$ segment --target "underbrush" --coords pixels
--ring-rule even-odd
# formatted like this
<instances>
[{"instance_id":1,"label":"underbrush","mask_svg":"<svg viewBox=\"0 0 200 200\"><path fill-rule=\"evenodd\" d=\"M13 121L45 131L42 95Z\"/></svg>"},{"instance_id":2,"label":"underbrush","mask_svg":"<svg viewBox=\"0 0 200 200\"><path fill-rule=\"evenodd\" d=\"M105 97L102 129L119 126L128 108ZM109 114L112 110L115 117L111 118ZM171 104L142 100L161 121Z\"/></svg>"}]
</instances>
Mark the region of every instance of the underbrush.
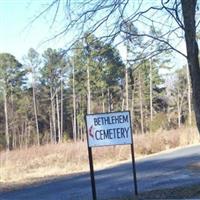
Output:
<instances>
[{"instance_id":1,"label":"underbrush","mask_svg":"<svg viewBox=\"0 0 200 200\"><path fill-rule=\"evenodd\" d=\"M177 147L182 146L199 143L200 139L200 137L197 129L195 128L179 128L181 129L177 129L168 131L164 131L160 130L155 133L142 135L137 135L135 138L135 145L136 153L138 154L145 155L159 152L165 150Z\"/></svg>"},{"instance_id":2,"label":"underbrush","mask_svg":"<svg viewBox=\"0 0 200 200\"><path fill-rule=\"evenodd\" d=\"M39 179L47 177L69 174L74 172L89 171L88 161L87 144L86 142L65 142L67 143L55 144L50 144L39 147L35 146L27 149L20 149L9 152L0 152L0 183L4 184L8 184L32 182ZM198 131L194 128L183 128L171 131L159 131L155 133L140 135L134 135L135 153L137 157L181 146L192 144L196 144L200 142ZM131 158L130 152L130 145L122 146L93 148L93 156L95 169L99 169Z\"/></svg>"}]
</instances>

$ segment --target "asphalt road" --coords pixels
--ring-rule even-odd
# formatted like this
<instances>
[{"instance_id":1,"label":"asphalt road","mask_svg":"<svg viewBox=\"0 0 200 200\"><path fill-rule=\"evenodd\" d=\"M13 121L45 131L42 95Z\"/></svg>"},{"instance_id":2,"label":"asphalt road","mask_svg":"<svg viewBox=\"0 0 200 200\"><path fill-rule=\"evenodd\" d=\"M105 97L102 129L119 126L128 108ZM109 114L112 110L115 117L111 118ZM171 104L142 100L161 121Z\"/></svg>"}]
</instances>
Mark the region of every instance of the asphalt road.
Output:
<instances>
[{"instance_id":1,"label":"asphalt road","mask_svg":"<svg viewBox=\"0 0 200 200\"><path fill-rule=\"evenodd\" d=\"M141 159L136 162L138 185L138 190L139 192L163 188L172 188L176 186L190 185L196 183L200 183L200 171L196 170L192 170L188 168L188 165L196 162L200 162L200 145L197 146L189 147L183 149L179 149L171 152L158 154L147 158ZM92 195L90 181L90 177L89 173L78 174L60 178L36 185L29 186L13 191L0 193L0 200L88 200L92 199ZM96 185L97 191L97 199L108 199L118 197L124 197L133 195L134 191L133 182L132 167L131 163L118 165L118 166L95 172Z\"/></svg>"}]
</instances>

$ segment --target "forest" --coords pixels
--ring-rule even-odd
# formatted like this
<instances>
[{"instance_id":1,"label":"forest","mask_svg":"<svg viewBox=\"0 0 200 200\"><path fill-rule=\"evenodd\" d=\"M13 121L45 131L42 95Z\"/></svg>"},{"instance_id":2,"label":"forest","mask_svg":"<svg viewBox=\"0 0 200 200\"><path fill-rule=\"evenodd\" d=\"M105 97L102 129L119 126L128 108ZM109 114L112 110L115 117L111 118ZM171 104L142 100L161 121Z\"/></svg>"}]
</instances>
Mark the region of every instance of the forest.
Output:
<instances>
[{"instance_id":1,"label":"forest","mask_svg":"<svg viewBox=\"0 0 200 200\"><path fill-rule=\"evenodd\" d=\"M56 49L48 48L41 54L31 47L24 57L22 63L18 61L15 56L8 53L0 53L0 78L1 82L0 99L0 150L6 149L9 150L50 143L55 144L70 140L77 141L85 141L86 137L85 132L85 122L84 117L88 113L112 112L117 111L130 110L133 130L133 134L153 134L159 130L165 130L176 129L182 126L191 126L195 123L191 99L191 87L188 66L177 67L174 63L179 62L172 59L172 51L162 51L163 47L160 43L155 42L150 45L141 37L133 36L126 39L124 44L126 51L126 59L122 59L118 48L111 43L103 41L93 34L85 33L85 39L77 41L72 50L68 53L63 49ZM160 52L147 57L143 54L143 50L151 45L151 52ZM129 31L138 32L137 28L128 23ZM156 31L152 28L148 31L156 35Z\"/></svg>"}]
</instances>

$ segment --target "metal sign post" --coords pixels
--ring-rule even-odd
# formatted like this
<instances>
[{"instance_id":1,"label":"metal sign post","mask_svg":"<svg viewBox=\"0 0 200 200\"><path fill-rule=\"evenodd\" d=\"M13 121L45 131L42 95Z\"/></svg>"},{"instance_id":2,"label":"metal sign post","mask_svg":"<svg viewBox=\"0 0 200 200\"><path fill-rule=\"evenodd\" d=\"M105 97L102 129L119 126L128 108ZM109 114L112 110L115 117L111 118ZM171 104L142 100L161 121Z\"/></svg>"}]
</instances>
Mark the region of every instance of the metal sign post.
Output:
<instances>
[{"instance_id":1,"label":"metal sign post","mask_svg":"<svg viewBox=\"0 0 200 200\"><path fill-rule=\"evenodd\" d=\"M138 195L137 180L136 172L135 159L134 152L134 148L133 144L131 144L131 148L132 160L133 174L134 187L135 195L137 196Z\"/></svg>"},{"instance_id":2,"label":"metal sign post","mask_svg":"<svg viewBox=\"0 0 200 200\"><path fill-rule=\"evenodd\" d=\"M121 112L102 113L94 114L89 114L85 116L86 126L87 139L88 147L88 151L90 170L91 182L92 188L93 200L96 200L96 190L94 173L92 153L92 147L108 146L113 145L126 145L130 144L131 145L131 149L132 161L133 171L134 187L135 195L138 195L137 183L136 170L134 152L133 138L132 131L130 115L130 111L125 111Z\"/></svg>"},{"instance_id":3,"label":"metal sign post","mask_svg":"<svg viewBox=\"0 0 200 200\"><path fill-rule=\"evenodd\" d=\"M136 197L138 194L137 179L136 172L135 157L134 149L133 134L131 120L130 121L131 135L132 142L131 147L132 164L133 172L134 189ZM131 116L130 113L129 111L129 116Z\"/></svg>"},{"instance_id":4,"label":"metal sign post","mask_svg":"<svg viewBox=\"0 0 200 200\"><path fill-rule=\"evenodd\" d=\"M92 190L93 200L96 200L96 188L94 174L93 162L92 153L92 149L93 148L89 147L88 148L89 161L90 169L91 182Z\"/></svg>"},{"instance_id":5,"label":"metal sign post","mask_svg":"<svg viewBox=\"0 0 200 200\"><path fill-rule=\"evenodd\" d=\"M93 162L92 149L89 145L89 141L88 130L86 127L87 140L88 146L88 154L89 160L90 174L91 182L92 190L93 200L97 200L96 195L96 187L95 182L94 171ZM85 115L85 120L86 126L87 128L87 120Z\"/></svg>"}]
</instances>

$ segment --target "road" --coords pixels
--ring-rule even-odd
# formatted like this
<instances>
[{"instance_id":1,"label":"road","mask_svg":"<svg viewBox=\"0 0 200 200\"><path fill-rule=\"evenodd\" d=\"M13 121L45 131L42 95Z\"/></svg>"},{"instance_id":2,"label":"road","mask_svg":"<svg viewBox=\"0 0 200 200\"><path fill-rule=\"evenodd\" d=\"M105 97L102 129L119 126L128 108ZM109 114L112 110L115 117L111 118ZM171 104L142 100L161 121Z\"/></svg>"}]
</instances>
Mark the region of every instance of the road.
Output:
<instances>
[{"instance_id":1,"label":"road","mask_svg":"<svg viewBox=\"0 0 200 200\"><path fill-rule=\"evenodd\" d=\"M137 160L136 165L137 170L138 188L139 192L163 188L172 188L176 186L190 185L196 183L200 183L200 171L188 169L188 165L193 163L200 162L200 144L195 146L188 147L147 157L143 159ZM0 193L0 200L88 200L92 199L92 196L90 182L90 177L89 173L83 173L81 174L67 176L36 185L29 186L13 191ZM130 196L133 194L133 184L132 167L131 163L127 163L95 172L97 192L97 199L105 199Z\"/></svg>"}]
</instances>

